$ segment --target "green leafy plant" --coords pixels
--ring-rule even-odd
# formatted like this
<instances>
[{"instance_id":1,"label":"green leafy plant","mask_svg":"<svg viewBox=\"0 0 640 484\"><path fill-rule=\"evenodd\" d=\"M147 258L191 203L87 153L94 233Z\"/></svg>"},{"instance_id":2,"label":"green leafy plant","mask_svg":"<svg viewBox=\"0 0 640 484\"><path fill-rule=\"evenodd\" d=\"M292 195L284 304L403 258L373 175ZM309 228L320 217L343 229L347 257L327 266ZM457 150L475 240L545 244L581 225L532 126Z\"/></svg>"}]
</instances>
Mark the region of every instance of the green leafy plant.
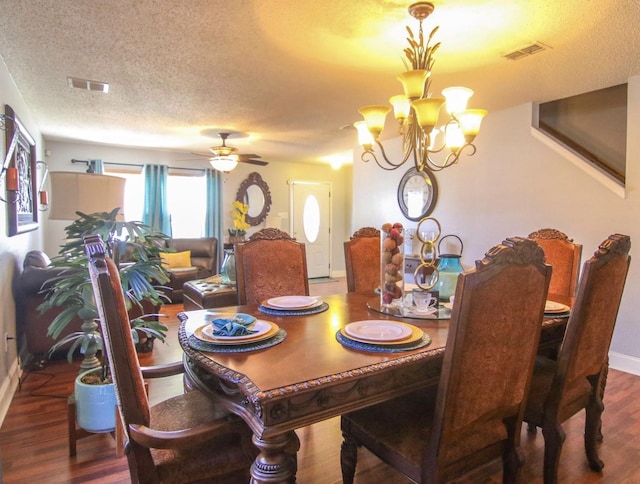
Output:
<instances>
[{"instance_id":1,"label":"green leafy plant","mask_svg":"<svg viewBox=\"0 0 640 484\"><path fill-rule=\"evenodd\" d=\"M135 307L141 316L131 319L132 332L137 343L141 334L164 341L167 328L157 320L159 314L144 314L143 301L148 301L155 307L168 300L162 291L169 278L167 271L162 267L159 254L165 251L167 236L140 222L121 221L117 219L119 208L110 211L87 214L77 212L79 218L65 228L66 240L56 257L52 259L50 267L58 269L58 275L47 282L46 299L38 308L42 313L54 307L64 308L49 325L48 335L57 340L61 333L76 316L86 323L99 318L93 295L83 237L92 234L99 234L105 243L108 256L113 260L118 268L128 310ZM68 360L72 359L73 352L79 348L84 354L88 350L102 349L101 335L96 331L79 331L67 335L51 348L50 353L69 343Z\"/></svg>"}]
</instances>

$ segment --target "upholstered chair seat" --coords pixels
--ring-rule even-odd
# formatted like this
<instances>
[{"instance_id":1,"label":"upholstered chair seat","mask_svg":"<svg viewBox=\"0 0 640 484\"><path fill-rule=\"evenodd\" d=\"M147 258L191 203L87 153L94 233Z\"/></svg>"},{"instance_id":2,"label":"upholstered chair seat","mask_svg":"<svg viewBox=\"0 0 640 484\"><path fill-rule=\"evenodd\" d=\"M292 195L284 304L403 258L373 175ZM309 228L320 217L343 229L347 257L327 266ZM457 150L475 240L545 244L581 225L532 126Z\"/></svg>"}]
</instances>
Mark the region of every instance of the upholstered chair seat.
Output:
<instances>
[{"instance_id":1,"label":"upholstered chair seat","mask_svg":"<svg viewBox=\"0 0 640 484\"><path fill-rule=\"evenodd\" d=\"M178 449L170 449L150 448L151 455L161 482L196 482L213 477L230 462L244 462L249 466L257 452L250 439L244 423L238 419L230 416L208 397L197 391L191 392L168 399L150 407L150 419L149 428L159 431L169 432L209 425L216 420L220 422L220 436L206 445L197 444ZM243 434L246 438L240 439L238 436ZM240 472L238 476L244 477L244 472Z\"/></svg>"}]
</instances>

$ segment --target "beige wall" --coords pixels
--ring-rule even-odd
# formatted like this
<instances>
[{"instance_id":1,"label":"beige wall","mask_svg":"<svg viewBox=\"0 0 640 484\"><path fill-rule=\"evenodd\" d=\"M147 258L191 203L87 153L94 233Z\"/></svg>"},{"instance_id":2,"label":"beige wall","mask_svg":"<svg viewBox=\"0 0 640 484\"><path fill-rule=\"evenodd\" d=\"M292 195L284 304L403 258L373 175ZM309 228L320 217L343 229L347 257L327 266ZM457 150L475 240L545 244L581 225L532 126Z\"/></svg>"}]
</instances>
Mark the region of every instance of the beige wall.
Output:
<instances>
[{"instance_id":1,"label":"beige wall","mask_svg":"<svg viewBox=\"0 0 640 484\"><path fill-rule=\"evenodd\" d=\"M531 133L531 105L527 104L488 114L477 142L478 151L475 156L463 158L459 164L436 174L440 194L437 205L432 215L441 222L444 234L455 233L464 240L463 266L471 269L475 260L481 258L486 250L509 236L526 235L536 229L550 227L562 230L583 246L583 260L591 256L600 242L613 232L629 234L632 240L632 255L635 259L640 243L640 197L638 193L640 182L640 76L629 80L629 94L626 198L621 198L582 170L534 138ZM406 227L415 227L415 223L403 219L396 203L396 189L403 170L382 176L382 170L373 165L354 160L353 226L373 225L378 226L385 222L404 221ZM640 374L640 273L632 260L631 267L612 344L611 362L613 366ZM394 151L399 148L397 139Z\"/></svg>"},{"instance_id":2,"label":"beige wall","mask_svg":"<svg viewBox=\"0 0 640 484\"><path fill-rule=\"evenodd\" d=\"M42 229L28 232L11 237L7 237L7 210L6 203L0 201L0 423L4 417L14 391L17 386L19 374L16 340L10 340L6 352L4 342L5 333L14 338L16 337L16 307L14 301L14 294L24 254L32 248L40 248L42 244ZM36 141L38 156L42 157L43 149L41 137L32 119L31 114L18 92L3 63L0 58L0 111L4 114L4 105L9 104L14 110L29 132ZM4 131L0 131L0 152L3 160L6 152ZM5 189L4 178L0 186L0 192L4 198Z\"/></svg>"}]
</instances>

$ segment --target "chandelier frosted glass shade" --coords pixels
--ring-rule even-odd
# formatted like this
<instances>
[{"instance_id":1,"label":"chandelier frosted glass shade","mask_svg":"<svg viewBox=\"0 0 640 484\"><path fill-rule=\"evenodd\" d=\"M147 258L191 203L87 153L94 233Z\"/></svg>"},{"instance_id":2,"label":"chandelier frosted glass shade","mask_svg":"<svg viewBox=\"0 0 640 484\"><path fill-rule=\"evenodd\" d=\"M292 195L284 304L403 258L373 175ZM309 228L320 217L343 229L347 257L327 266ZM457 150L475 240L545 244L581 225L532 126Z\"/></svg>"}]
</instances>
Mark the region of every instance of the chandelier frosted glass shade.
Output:
<instances>
[{"instance_id":1,"label":"chandelier frosted glass shade","mask_svg":"<svg viewBox=\"0 0 640 484\"><path fill-rule=\"evenodd\" d=\"M422 128L425 133L430 133L437 123L439 116L440 108L444 102L444 98L423 98L411 102L411 106L414 110L418 125Z\"/></svg>"},{"instance_id":2,"label":"chandelier frosted glass shade","mask_svg":"<svg viewBox=\"0 0 640 484\"><path fill-rule=\"evenodd\" d=\"M410 99L417 99L423 96L426 81L430 74L430 72L424 69L419 69L417 70L412 70L401 73L398 77L398 79L402 84L404 92L404 95Z\"/></svg>"},{"instance_id":3,"label":"chandelier frosted glass shade","mask_svg":"<svg viewBox=\"0 0 640 484\"><path fill-rule=\"evenodd\" d=\"M384 127L386 116L391 109L391 106L381 105L369 105L359 109L359 112L363 117L367 127L374 139L377 139Z\"/></svg>"}]
</instances>

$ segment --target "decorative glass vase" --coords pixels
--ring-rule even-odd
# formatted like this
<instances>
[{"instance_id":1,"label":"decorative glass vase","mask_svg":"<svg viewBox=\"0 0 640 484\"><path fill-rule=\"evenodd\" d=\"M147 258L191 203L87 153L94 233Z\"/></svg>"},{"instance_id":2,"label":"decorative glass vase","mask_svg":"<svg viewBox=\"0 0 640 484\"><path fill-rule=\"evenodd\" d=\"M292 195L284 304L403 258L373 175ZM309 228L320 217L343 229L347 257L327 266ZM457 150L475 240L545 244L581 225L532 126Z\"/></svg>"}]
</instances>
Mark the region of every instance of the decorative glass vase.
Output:
<instances>
[{"instance_id":1,"label":"decorative glass vase","mask_svg":"<svg viewBox=\"0 0 640 484\"><path fill-rule=\"evenodd\" d=\"M235 254L233 249L224 249L224 257L220 272L222 277L222 282L226 284L236 284Z\"/></svg>"},{"instance_id":2,"label":"decorative glass vase","mask_svg":"<svg viewBox=\"0 0 640 484\"><path fill-rule=\"evenodd\" d=\"M381 307L390 307L402 300L404 292L404 232L403 228L392 228L385 230L384 226L380 233L381 274L380 297L380 303Z\"/></svg>"},{"instance_id":3,"label":"decorative glass vase","mask_svg":"<svg viewBox=\"0 0 640 484\"><path fill-rule=\"evenodd\" d=\"M456 290L458 275L464 271L460 261L463 248L462 242L458 236L452 234L444 237L439 241L438 249L443 241L448 237L455 237L460 243L460 254L440 254L440 258L438 266L439 277L438 281L434 289L438 290L440 300L448 302L450 297L454 295Z\"/></svg>"}]
</instances>

